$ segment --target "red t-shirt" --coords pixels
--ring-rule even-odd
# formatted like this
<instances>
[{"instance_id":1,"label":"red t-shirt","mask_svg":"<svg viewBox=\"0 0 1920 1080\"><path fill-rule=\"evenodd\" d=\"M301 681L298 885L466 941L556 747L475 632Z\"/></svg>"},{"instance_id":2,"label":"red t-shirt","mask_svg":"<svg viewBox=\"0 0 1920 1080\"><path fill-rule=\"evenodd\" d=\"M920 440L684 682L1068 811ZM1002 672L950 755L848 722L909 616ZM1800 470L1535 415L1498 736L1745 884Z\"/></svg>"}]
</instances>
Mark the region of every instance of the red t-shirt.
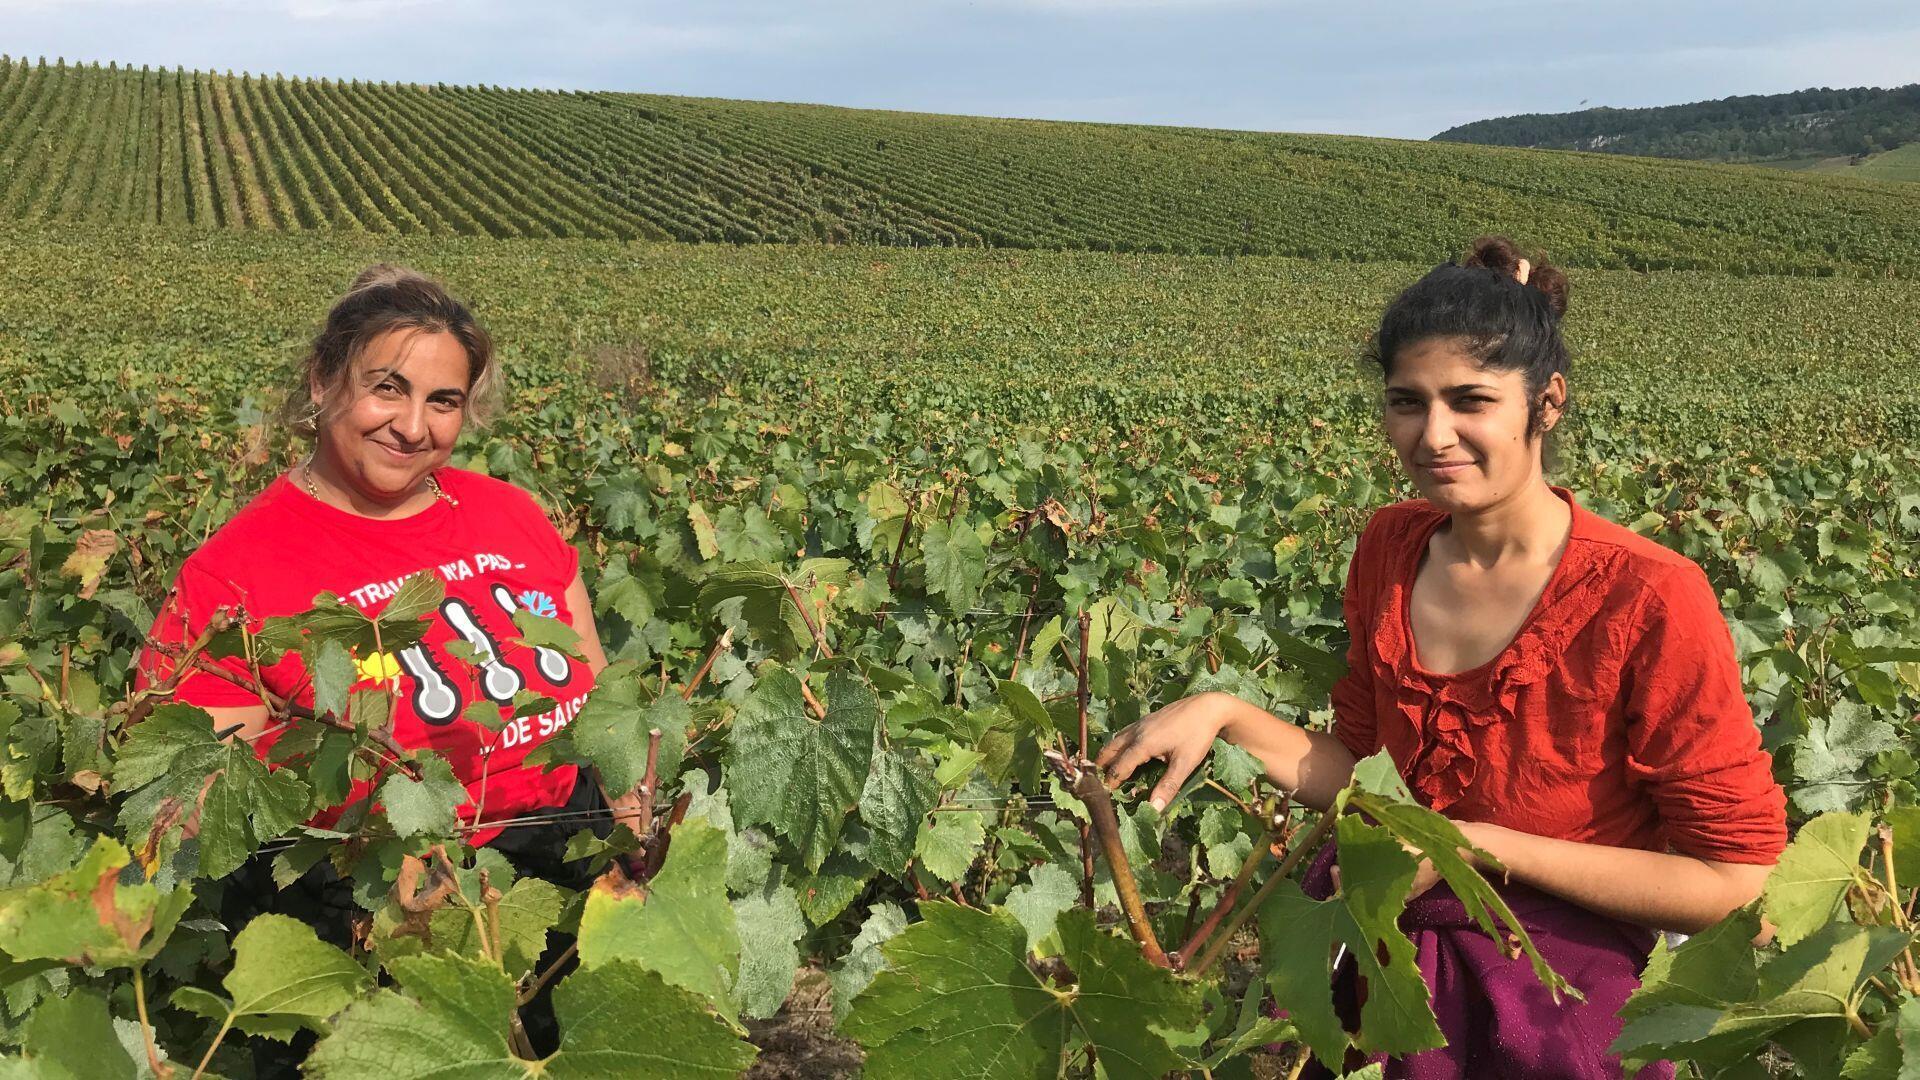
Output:
<instances>
[{"instance_id":1,"label":"red t-shirt","mask_svg":"<svg viewBox=\"0 0 1920 1080\"><path fill-rule=\"evenodd\" d=\"M566 801L577 774L572 765L545 772L521 763L530 750L574 718L595 682L589 667L554 650L516 645L512 612L518 607L573 623L564 595L578 572L578 555L555 530L531 496L511 484L468 471L443 467L435 475L457 506L440 499L418 514L399 520L368 519L322 503L280 476L187 559L151 633L156 640L176 645L193 640L218 607L241 607L256 632L266 617L297 614L312 607L315 595L327 590L369 614L379 611L409 575L430 568L444 580L447 594L420 644L383 658L357 657L361 687L391 679L394 739L405 748L431 748L446 756L470 794L461 819L471 824L485 778L483 820L495 821ZM205 672L192 673L178 685L177 700L209 709L260 704L249 691ZM491 701L507 712L516 692L522 689L554 699L556 708L510 722L496 734L460 716L474 702ZM311 707L313 693L301 657L293 651L260 673L268 689ZM142 675L156 680L169 670L170 659L150 650L141 658ZM476 651L473 667L449 659L444 646L463 639ZM476 846L498 835L499 829L482 829L469 837ZM248 673L242 659L221 661L238 675ZM271 734L256 744L263 757L273 738ZM358 785L348 803L367 793Z\"/></svg>"},{"instance_id":2,"label":"red t-shirt","mask_svg":"<svg viewBox=\"0 0 1920 1080\"><path fill-rule=\"evenodd\" d=\"M1420 801L1454 819L1492 823L1537 835L1612 846L1674 851L1712 861L1771 864L1786 843L1785 804L1744 694L1731 636L1705 573L1691 560L1579 507L1568 490L1553 488L1572 510L1571 538L1541 597L1510 645L1486 665L1450 676L1428 672L1416 660L1407 601L1427 542L1448 515L1421 499L1378 510L1362 534L1350 567L1344 606L1351 637L1349 672L1334 688L1335 733L1356 756L1386 748Z\"/></svg>"}]
</instances>

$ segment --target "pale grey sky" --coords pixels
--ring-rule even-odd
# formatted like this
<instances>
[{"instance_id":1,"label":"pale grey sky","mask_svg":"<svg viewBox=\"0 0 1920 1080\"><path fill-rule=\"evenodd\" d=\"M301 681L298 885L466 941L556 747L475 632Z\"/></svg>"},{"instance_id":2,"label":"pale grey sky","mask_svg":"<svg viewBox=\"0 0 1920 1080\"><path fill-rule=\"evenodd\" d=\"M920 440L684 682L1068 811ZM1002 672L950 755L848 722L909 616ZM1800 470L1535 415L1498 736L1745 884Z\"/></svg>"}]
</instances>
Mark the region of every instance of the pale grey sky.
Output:
<instances>
[{"instance_id":1,"label":"pale grey sky","mask_svg":"<svg viewBox=\"0 0 1920 1080\"><path fill-rule=\"evenodd\" d=\"M1920 81L1920 4L1909 0L1572 3L1559 0L1464 0L1455 3L1257 2L1250 0L813 0L639 0L619 5L550 0L0 0L0 50L17 55L350 78L689 94L987 115L1172 124L1425 138L1453 124L1499 115L1597 105L1642 106L1818 86L1897 85Z\"/></svg>"}]
</instances>

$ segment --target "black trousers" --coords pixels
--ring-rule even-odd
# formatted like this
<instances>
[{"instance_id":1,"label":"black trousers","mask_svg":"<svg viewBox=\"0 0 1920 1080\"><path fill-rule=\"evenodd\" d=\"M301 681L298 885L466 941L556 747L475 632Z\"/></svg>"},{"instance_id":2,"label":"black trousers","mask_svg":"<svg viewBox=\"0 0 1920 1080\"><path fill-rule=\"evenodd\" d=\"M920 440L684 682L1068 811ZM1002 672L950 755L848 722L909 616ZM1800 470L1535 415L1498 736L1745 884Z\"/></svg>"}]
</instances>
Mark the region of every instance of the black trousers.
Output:
<instances>
[{"instance_id":1,"label":"black trousers","mask_svg":"<svg viewBox=\"0 0 1920 1080\"><path fill-rule=\"evenodd\" d=\"M275 888L271 855L257 854L221 883L220 918L233 935L259 914L285 914L311 924L320 938L346 951L352 946L354 921L364 913L352 898L352 886L324 858L284 889ZM592 884L588 860L561 861L569 838L585 827L604 839L611 831L611 821L597 783L584 771L564 804L521 816L552 816L558 820L509 827L485 845L505 856L518 876L539 878L576 892ZM311 1031L302 1031L289 1045L261 1038L248 1039L258 1080L298 1080L299 1066L318 1039ZM551 989L578 961L572 960L519 1013L534 1051L543 1057L558 1048L559 1030L552 1010ZM545 971L573 942L572 936L554 933L534 970Z\"/></svg>"}]
</instances>

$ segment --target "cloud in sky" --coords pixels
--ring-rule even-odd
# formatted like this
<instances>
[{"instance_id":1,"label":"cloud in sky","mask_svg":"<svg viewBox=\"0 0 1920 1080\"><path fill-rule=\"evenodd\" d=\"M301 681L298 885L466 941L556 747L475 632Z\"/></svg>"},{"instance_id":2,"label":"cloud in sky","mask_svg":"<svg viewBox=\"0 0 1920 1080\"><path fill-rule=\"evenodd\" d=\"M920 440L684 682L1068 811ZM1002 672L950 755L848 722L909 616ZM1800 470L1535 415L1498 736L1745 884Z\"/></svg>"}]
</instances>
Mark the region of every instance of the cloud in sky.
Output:
<instances>
[{"instance_id":1,"label":"cloud in sky","mask_svg":"<svg viewBox=\"0 0 1920 1080\"><path fill-rule=\"evenodd\" d=\"M695 5L648 0L618 6L563 0L532 4L500 0L0 0L8 51L73 59L375 79L692 94L958 113L1424 137L1454 124L1490 116L1593 105L1640 106L1813 87L1920 82L1920 7L1909 0L1842 0L1811 6L1788 0L1623 0L1604 6L1561 0L1465 0L1440 6L1353 0L1341 4L1239 0L814 0L711 0Z\"/></svg>"}]
</instances>

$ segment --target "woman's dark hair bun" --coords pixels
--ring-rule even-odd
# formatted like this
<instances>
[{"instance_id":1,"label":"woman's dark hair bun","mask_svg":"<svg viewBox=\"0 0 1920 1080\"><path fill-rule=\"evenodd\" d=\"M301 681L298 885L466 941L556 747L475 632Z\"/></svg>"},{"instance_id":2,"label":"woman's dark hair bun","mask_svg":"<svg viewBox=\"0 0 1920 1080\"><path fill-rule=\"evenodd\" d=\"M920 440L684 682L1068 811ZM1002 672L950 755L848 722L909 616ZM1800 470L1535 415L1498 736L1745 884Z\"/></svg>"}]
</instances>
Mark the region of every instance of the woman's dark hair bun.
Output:
<instances>
[{"instance_id":1,"label":"woman's dark hair bun","mask_svg":"<svg viewBox=\"0 0 1920 1080\"><path fill-rule=\"evenodd\" d=\"M1564 317L1568 306L1570 287L1566 274L1542 258L1530 258L1511 240L1502 236L1485 236L1474 241L1468 253L1461 261L1462 266L1487 268L1508 278L1514 277L1521 261L1525 258L1531 265L1527 286L1544 294L1555 317Z\"/></svg>"}]
</instances>

